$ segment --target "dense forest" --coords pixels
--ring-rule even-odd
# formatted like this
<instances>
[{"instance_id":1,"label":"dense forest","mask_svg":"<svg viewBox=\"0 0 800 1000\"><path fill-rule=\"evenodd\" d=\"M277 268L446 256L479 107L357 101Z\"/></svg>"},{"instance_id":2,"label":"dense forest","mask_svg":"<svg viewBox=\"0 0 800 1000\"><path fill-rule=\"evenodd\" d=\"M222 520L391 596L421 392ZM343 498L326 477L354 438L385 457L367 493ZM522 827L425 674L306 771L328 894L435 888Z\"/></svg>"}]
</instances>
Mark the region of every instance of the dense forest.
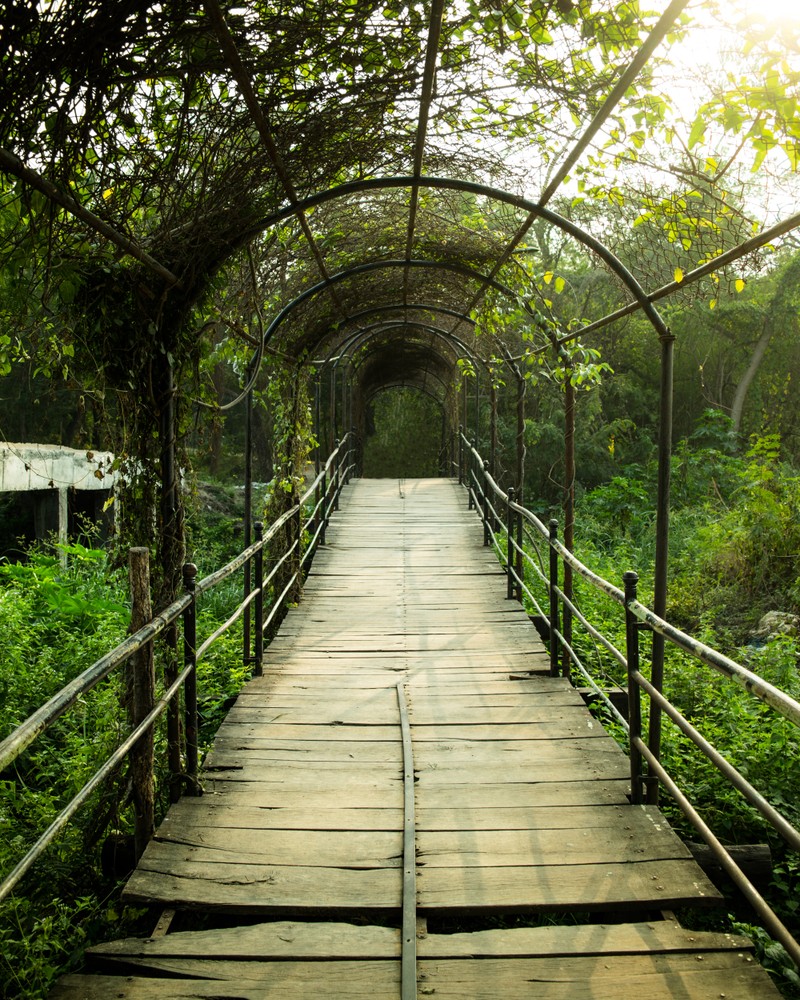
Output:
<instances>
[{"instance_id":1,"label":"dense forest","mask_svg":"<svg viewBox=\"0 0 800 1000\"><path fill-rule=\"evenodd\" d=\"M269 521L293 505L310 474L352 428L365 477L452 476L460 426L491 465L496 480L545 520L558 518L579 558L615 585L633 568L645 603L657 592L658 506L669 480L668 619L800 698L800 217L800 21L793 4L616 0L526 0L506 5L352 1L304 7L280 2L143 4L64 0L2 5L0 23L0 435L10 448L24 441L115 453L112 533L86 522L68 540L34 539L26 504L0 494L0 739L126 635L131 614L125 563L131 545L150 549L156 607L175 599L187 559L209 573L249 542L254 518ZM128 774L121 768L0 907L0 965L5 996L42 997L60 972L78 966L85 943L135 928L142 915L121 907L113 845L130 834ZM114 676L84 699L0 777L0 871L5 875L125 732L125 684ZM677 654L667 661L666 692L797 826L800 748L795 727L779 723ZM769 844L774 855L768 898L797 935L800 861L682 740L667 735L664 756L723 841ZM216 646L199 671L203 747L246 676L238 625ZM720 927L745 926L788 997L800 988L797 969L735 901ZM625 623L578 581L574 600L622 643ZM226 620L240 593L231 583L201 607L207 632ZM581 651L600 684L622 684L619 670L588 639ZM163 814L169 793L160 775L158 810ZM761 623L770 611L782 615L771 631ZM159 672L175 652L159 649Z\"/></svg>"}]
</instances>

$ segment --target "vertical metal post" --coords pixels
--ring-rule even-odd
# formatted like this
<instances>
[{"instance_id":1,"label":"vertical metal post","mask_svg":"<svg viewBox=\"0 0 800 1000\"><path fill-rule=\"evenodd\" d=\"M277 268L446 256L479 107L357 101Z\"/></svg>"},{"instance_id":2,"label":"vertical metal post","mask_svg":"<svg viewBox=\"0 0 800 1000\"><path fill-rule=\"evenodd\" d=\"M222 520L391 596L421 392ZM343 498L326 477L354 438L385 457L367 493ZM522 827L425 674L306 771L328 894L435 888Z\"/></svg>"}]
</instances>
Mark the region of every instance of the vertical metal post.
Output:
<instances>
[{"instance_id":1,"label":"vertical metal post","mask_svg":"<svg viewBox=\"0 0 800 1000\"><path fill-rule=\"evenodd\" d=\"M314 383L314 433L316 442L315 451L315 477L319 476L321 464L321 437L322 433L321 422L321 389L320 380L321 374L318 369L315 374Z\"/></svg>"},{"instance_id":2,"label":"vertical metal post","mask_svg":"<svg viewBox=\"0 0 800 1000\"><path fill-rule=\"evenodd\" d=\"M507 587L507 599L510 600L514 597L514 573L513 544L514 520L516 513L513 509L512 505L514 501L515 492L513 487L509 487L507 496L506 513L507 550L506 557Z\"/></svg>"},{"instance_id":3,"label":"vertical metal post","mask_svg":"<svg viewBox=\"0 0 800 1000\"><path fill-rule=\"evenodd\" d=\"M458 432L458 479L459 485L463 485L464 481L464 460L463 437L463 426L459 423Z\"/></svg>"},{"instance_id":4,"label":"vertical metal post","mask_svg":"<svg viewBox=\"0 0 800 1000\"><path fill-rule=\"evenodd\" d=\"M661 359L660 410L658 456L658 485L656 531L656 545L654 575L654 602L653 609L658 616L665 617L667 601L670 494L673 409L673 370L674 338L668 331L659 336L662 348ZM663 690L665 638L654 631L652 638L651 684L659 691ZM660 761L661 747L661 707L651 703L650 708L648 746L655 758ZM647 804L658 804L659 788L655 781L647 786Z\"/></svg>"},{"instance_id":5,"label":"vertical metal post","mask_svg":"<svg viewBox=\"0 0 800 1000\"><path fill-rule=\"evenodd\" d=\"M489 462L484 460L482 470L482 491L483 507L484 547L489 547L491 535L490 532L490 508L489 489L487 477L489 468Z\"/></svg>"},{"instance_id":6,"label":"vertical metal post","mask_svg":"<svg viewBox=\"0 0 800 1000\"><path fill-rule=\"evenodd\" d=\"M291 564L294 580L289 599L296 604L301 598L303 582L302 573L302 538L303 526L302 522L303 508L296 500L297 509L292 518L292 543L296 541L296 546Z\"/></svg>"},{"instance_id":7,"label":"vertical metal post","mask_svg":"<svg viewBox=\"0 0 800 1000\"><path fill-rule=\"evenodd\" d=\"M255 657L254 672L256 676L263 676L263 636L264 606L263 583L264 578L263 569L263 523L258 520L255 524L255 537L259 547L254 557L255 585L258 589L255 601L255 619L254 623L255 643Z\"/></svg>"},{"instance_id":8,"label":"vertical metal post","mask_svg":"<svg viewBox=\"0 0 800 1000\"><path fill-rule=\"evenodd\" d=\"M467 510L474 510L475 506L475 491L472 484L476 482L475 469L475 454L473 450L475 444L474 440L469 442L467 465L467 497L468 501L467 506Z\"/></svg>"},{"instance_id":9,"label":"vertical metal post","mask_svg":"<svg viewBox=\"0 0 800 1000\"><path fill-rule=\"evenodd\" d=\"M328 499L327 494L328 490L327 471L323 469L321 484L321 501L320 506L321 528L319 539L319 544L324 545L326 542L326 531L328 520Z\"/></svg>"},{"instance_id":10,"label":"vertical metal post","mask_svg":"<svg viewBox=\"0 0 800 1000\"><path fill-rule=\"evenodd\" d=\"M490 390L490 447L489 466L492 477L496 479L497 453L498 436L497 427L497 388L492 378Z\"/></svg>"},{"instance_id":11,"label":"vertical metal post","mask_svg":"<svg viewBox=\"0 0 800 1000\"><path fill-rule=\"evenodd\" d=\"M642 756L634 741L641 738L641 690L633 675L639 671L639 622L629 609L630 603L637 600L638 574L630 570L623 575L625 597L626 633L626 646L628 685L631 791L631 800L633 804L641 804L643 800L642 787Z\"/></svg>"},{"instance_id":12,"label":"vertical metal post","mask_svg":"<svg viewBox=\"0 0 800 1000\"><path fill-rule=\"evenodd\" d=\"M554 543L557 539L558 523L557 519L550 519L549 524L549 586L550 608L550 676L558 676L559 644L556 634L560 630L559 621L559 601L557 593L559 558Z\"/></svg>"},{"instance_id":13,"label":"vertical metal post","mask_svg":"<svg viewBox=\"0 0 800 1000\"><path fill-rule=\"evenodd\" d=\"M339 505L340 465L340 456L337 455L334 462L333 471L333 512L338 511ZM335 451L339 450L340 444L338 437L335 442Z\"/></svg>"},{"instance_id":14,"label":"vertical metal post","mask_svg":"<svg viewBox=\"0 0 800 1000\"><path fill-rule=\"evenodd\" d=\"M571 553L574 548L574 519L575 457L575 431L576 397L575 388L571 380L572 369L568 363L565 367L565 432L564 436L565 456L564 515L563 543ZM563 611L563 626L564 646L562 656L562 674L570 678L571 668L570 649L572 642L572 613L569 607L565 605ZM573 600L573 568L565 561L563 571L563 591L567 599Z\"/></svg>"},{"instance_id":15,"label":"vertical metal post","mask_svg":"<svg viewBox=\"0 0 800 1000\"><path fill-rule=\"evenodd\" d=\"M515 485L518 497L518 503L524 504L524 470L526 453L524 436L525 426L525 399L526 383L524 378L515 367L517 378L517 420L516 443L516 481Z\"/></svg>"},{"instance_id":16,"label":"vertical metal post","mask_svg":"<svg viewBox=\"0 0 800 1000\"><path fill-rule=\"evenodd\" d=\"M244 548L249 547L252 539L251 531L252 515L252 434L253 394L251 389L246 395L245 424L245 444L244 523ZM251 611L249 603L244 612L243 621L243 665L251 663ZM249 559L243 570L243 598L247 597L251 590L251 568Z\"/></svg>"},{"instance_id":17,"label":"vertical metal post","mask_svg":"<svg viewBox=\"0 0 800 1000\"><path fill-rule=\"evenodd\" d=\"M480 450L480 381L477 366L475 369L475 430L475 445L478 450Z\"/></svg>"},{"instance_id":18,"label":"vertical metal post","mask_svg":"<svg viewBox=\"0 0 800 1000\"><path fill-rule=\"evenodd\" d=\"M198 742L197 680L196 671L196 600L195 591L197 568L193 563L186 563L183 568L183 580L185 589L193 598L183 614L184 666L191 668L186 677L184 689L186 756L186 776L189 788L193 794L198 794L198 771L199 767Z\"/></svg>"}]
</instances>

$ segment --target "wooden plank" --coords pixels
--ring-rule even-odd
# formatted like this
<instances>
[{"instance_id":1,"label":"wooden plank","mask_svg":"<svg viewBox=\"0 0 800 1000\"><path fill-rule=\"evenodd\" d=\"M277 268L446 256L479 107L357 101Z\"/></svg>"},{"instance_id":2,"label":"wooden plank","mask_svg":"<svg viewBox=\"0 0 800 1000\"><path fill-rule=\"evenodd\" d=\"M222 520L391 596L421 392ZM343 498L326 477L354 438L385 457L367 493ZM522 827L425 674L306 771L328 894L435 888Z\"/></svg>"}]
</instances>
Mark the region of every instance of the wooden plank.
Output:
<instances>
[{"instance_id":1,"label":"wooden plank","mask_svg":"<svg viewBox=\"0 0 800 1000\"><path fill-rule=\"evenodd\" d=\"M432 807L450 809L540 808L544 806L588 805L629 805L627 793L629 783L625 781L591 781L578 779L571 781L546 781L538 783L510 783L476 786L466 784L440 785L429 795L418 787L418 802L421 820L425 809ZM230 780L226 771L226 778L211 777L204 779L205 799L208 803L242 804L260 808L281 807L337 808L342 806L343 796L340 790L331 787L294 789L271 782L250 779ZM350 786L345 801L350 808L400 808L402 797L401 784L397 782L391 786L377 785Z\"/></svg>"},{"instance_id":2,"label":"wooden plank","mask_svg":"<svg viewBox=\"0 0 800 1000\"><path fill-rule=\"evenodd\" d=\"M529 723L502 726L489 724L483 725L468 725L440 723L413 726L415 746L423 742L440 743L494 741L506 742L516 740L520 741L594 739L609 741L610 737L598 722L581 718L577 721ZM276 719L270 724L256 722L232 721L225 723L224 733L232 738L246 739L250 736L256 737L301 740L330 740L352 742L386 742L397 738L398 726L345 724L335 721L322 725L311 723L290 723Z\"/></svg>"},{"instance_id":3,"label":"wooden plank","mask_svg":"<svg viewBox=\"0 0 800 1000\"><path fill-rule=\"evenodd\" d=\"M126 902L145 903L163 903L169 899L175 907L192 909L203 908L251 914L268 913L279 915L303 910L315 913L347 911L396 911L401 903L401 868L385 868L365 870L331 868L212 863L184 864L178 871L160 872L138 867L122 892Z\"/></svg>"},{"instance_id":4,"label":"wooden plank","mask_svg":"<svg viewBox=\"0 0 800 1000\"><path fill-rule=\"evenodd\" d=\"M685 953L732 950L752 953L752 941L740 935L684 930L672 919L637 923L538 926L419 936L417 946L420 957L431 959L482 957L559 957L574 956ZM129 938L95 945L87 952L91 957L159 956L263 960L294 958L398 958L400 953L400 931L395 928L334 922L275 921L266 923L208 930L176 932L156 938Z\"/></svg>"},{"instance_id":5,"label":"wooden plank","mask_svg":"<svg viewBox=\"0 0 800 1000\"><path fill-rule=\"evenodd\" d=\"M496 1000L530 1000L532 995L548 1000L629 1000L633 996L645 1000L697 1000L719 996L749 1000L775 1000L779 995L766 973L747 955L708 952L698 956L633 956L572 959L568 962L547 960L519 959L510 962L487 959L479 961L421 961L419 967L420 991L436 996L437 1000Z\"/></svg>"},{"instance_id":6,"label":"wooden plank","mask_svg":"<svg viewBox=\"0 0 800 1000\"><path fill-rule=\"evenodd\" d=\"M154 840L150 842L139 863L144 869L159 871L174 862L176 869L185 864L296 865L313 867L366 868L397 868L401 865L402 843L397 834L390 831L363 831L341 830L334 832L307 830L301 838L293 831L277 829L216 829L210 826L178 829L174 823L165 828L162 823Z\"/></svg>"},{"instance_id":7,"label":"wooden plank","mask_svg":"<svg viewBox=\"0 0 800 1000\"><path fill-rule=\"evenodd\" d=\"M207 930L177 932L158 938L130 938L96 945L88 951L91 956L122 957L137 957L162 956L213 959L245 959L258 960L281 959L394 959L400 956L400 931L395 928L376 926L361 926L340 922L316 922L276 921L248 926Z\"/></svg>"},{"instance_id":8,"label":"wooden plank","mask_svg":"<svg viewBox=\"0 0 800 1000\"><path fill-rule=\"evenodd\" d=\"M159 828L159 837L179 840L182 835L195 829L300 830L401 830L402 818L394 809L333 807L311 808L281 806L261 807L243 804L210 804L206 799L186 798L172 807ZM541 806L534 808L509 807L491 808L439 808L427 806L418 817L418 832L434 831L573 830L586 826L593 828L618 827L627 821L627 812L633 807L626 805L591 805Z\"/></svg>"},{"instance_id":9,"label":"wooden plank","mask_svg":"<svg viewBox=\"0 0 800 1000\"><path fill-rule=\"evenodd\" d=\"M618 826L505 831L499 830L483 831L419 832L417 854L419 865L427 869L434 867L445 868L518 866L554 866L646 861L664 859L691 858L690 852L668 826L646 821L642 824L619 822Z\"/></svg>"},{"instance_id":10,"label":"wooden plank","mask_svg":"<svg viewBox=\"0 0 800 1000\"><path fill-rule=\"evenodd\" d=\"M516 957L557 957L603 955L657 954L676 952L689 953L731 950L739 952L752 952L752 942L744 936L721 933L685 930L674 920L660 920L644 923L561 925L490 930L467 933L431 934L420 939L417 950L423 958Z\"/></svg>"},{"instance_id":11,"label":"wooden plank","mask_svg":"<svg viewBox=\"0 0 800 1000\"><path fill-rule=\"evenodd\" d=\"M593 719L585 709L557 704L551 708L523 702L515 706L501 707L485 706L448 709L446 704L431 707L412 705L410 710L412 726L467 726L474 725L508 727L523 724L545 724L584 729L602 729L601 725ZM314 725L388 726L397 725L397 710L377 699L372 703L337 701L332 704L311 700L307 705L287 706L276 705L252 706L248 700L240 699L227 716L232 723L267 725L272 722L281 725L303 724Z\"/></svg>"},{"instance_id":12,"label":"wooden plank","mask_svg":"<svg viewBox=\"0 0 800 1000\"><path fill-rule=\"evenodd\" d=\"M108 1000L112 996L129 1000L228 1000L307 1000L311 997L324 997L330 1000L348 1000L352 997L365 997L380 1000L397 1000L399 988L399 971L395 962L295 962L263 963L255 966L244 963L234 963L243 967L229 979L183 979L70 975L60 980L50 995L53 1000ZM216 970L199 968L199 975L212 974ZM185 965L177 972L185 976L190 972Z\"/></svg>"},{"instance_id":13,"label":"wooden plank","mask_svg":"<svg viewBox=\"0 0 800 1000\"><path fill-rule=\"evenodd\" d=\"M425 867L418 874L419 905L424 910L554 911L559 910L604 911L666 909L689 904L697 906L718 904L722 897L693 861L675 860L660 860L637 863L618 863L509 867L447 868Z\"/></svg>"},{"instance_id":14,"label":"wooden plank","mask_svg":"<svg viewBox=\"0 0 800 1000\"><path fill-rule=\"evenodd\" d=\"M172 807L159 828L159 835L172 836L173 827L180 833L196 828L222 830L230 829L313 830L402 830L402 817L397 809L379 808L310 807L301 805L293 807L282 806L262 807L239 804L209 804L207 800L187 798Z\"/></svg>"}]
</instances>

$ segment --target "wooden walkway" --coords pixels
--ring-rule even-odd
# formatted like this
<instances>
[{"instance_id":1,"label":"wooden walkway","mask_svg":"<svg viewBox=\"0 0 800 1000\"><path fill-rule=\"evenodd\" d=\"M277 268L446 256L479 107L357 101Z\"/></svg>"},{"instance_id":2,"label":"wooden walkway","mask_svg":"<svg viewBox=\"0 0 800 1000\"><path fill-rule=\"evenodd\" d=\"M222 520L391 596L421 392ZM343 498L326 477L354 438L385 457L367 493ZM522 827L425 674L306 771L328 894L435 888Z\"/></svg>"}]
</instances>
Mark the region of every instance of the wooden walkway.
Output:
<instances>
[{"instance_id":1,"label":"wooden walkway","mask_svg":"<svg viewBox=\"0 0 800 1000\"><path fill-rule=\"evenodd\" d=\"M566 681L545 676L549 660L520 605L505 599L504 576L459 488L447 480L361 481L352 484L308 579L303 603L289 613L265 657L265 676L247 684L225 722L205 763L202 798L185 798L172 807L124 892L128 902L202 914L187 929L95 947L90 956L95 972L63 979L53 998L337 998L400 997L400 920L403 879L403 760L397 684L409 705L415 776L418 995L442 998L729 998L757 1000L779 996L743 938L683 930L669 910L718 904L718 895L657 809L628 804L628 761Z\"/></svg>"}]
</instances>

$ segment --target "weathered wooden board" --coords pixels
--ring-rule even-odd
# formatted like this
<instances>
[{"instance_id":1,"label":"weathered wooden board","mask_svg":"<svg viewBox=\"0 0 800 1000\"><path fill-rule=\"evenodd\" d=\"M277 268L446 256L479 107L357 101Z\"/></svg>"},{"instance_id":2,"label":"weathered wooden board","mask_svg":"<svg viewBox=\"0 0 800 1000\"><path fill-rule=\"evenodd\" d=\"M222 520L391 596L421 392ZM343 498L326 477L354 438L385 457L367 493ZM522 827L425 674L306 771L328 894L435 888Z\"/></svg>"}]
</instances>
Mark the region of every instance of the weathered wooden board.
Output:
<instances>
[{"instance_id":1,"label":"weathered wooden board","mask_svg":"<svg viewBox=\"0 0 800 1000\"><path fill-rule=\"evenodd\" d=\"M734 950L745 955L752 953L752 942L740 935L685 930L673 919L638 923L524 927L446 934L421 934L417 941L418 956L429 959L457 959L474 957L561 958L584 956L721 952ZM252 925L202 931L176 932L153 938L131 938L94 945L88 955L112 958L162 956L191 958L260 960L345 957L370 959L397 958L400 953L400 931L395 928L334 922L277 921Z\"/></svg>"},{"instance_id":2,"label":"weathered wooden board","mask_svg":"<svg viewBox=\"0 0 800 1000\"><path fill-rule=\"evenodd\" d=\"M458 910L533 911L578 910L584 911L665 909L685 905L714 905L720 902L721 896L693 861L677 860L660 860L637 863L616 863L561 865L440 868L423 866L417 873L418 902L421 909Z\"/></svg>"},{"instance_id":3,"label":"weathered wooden board","mask_svg":"<svg viewBox=\"0 0 800 1000\"><path fill-rule=\"evenodd\" d=\"M540 808L546 806L589 805L628 805L628 782L614 780L600 781L584 780L557 782L488 784L479 786L468 784L436 785L434 794L428 795L417 783L419 821L425 808L433 807L443 809L463 808L492 810L499 808ZM211 804L240 804L263 808L294 808L306 806L312 808L401 808L402 784L351 785L346 794L332 787L294 789L274 782L237 778L225 771L225 777L207 777L203 783L205 791L204 800Z\"/></svg>"},{"instance_id":4,"label":"weathered wooden board","mask_svg":"<svg viewBox=\"0 0 800 1000\"><path fill-rule=\"evenodd\" d=\"M138 867L126 886L122 897L128 902L159 904L176 908L234 911L247 914L341 911L397 911L401 903L402 873L400 868L354 869L343 870L335 867L247 865L202 862L195 864L186 863L175 870L159 871Z\"/></svg>"},{"instance_id":5,"label":"weathered wooden board","mask_svg":"<svg viewBox=\"0 0 800 1000\"><path fill-rule=\"evenodd\" d=\"M256 865L292 865L349 868L398 868L401 862L402 841L396 832L339 830L334 837L327 831L306 830L301 837L293 831L277 829L216 829L208 825L178 829L175 824L161 825L156 839L148 845L140 862L141 866L149 870L161 870L173 860L177 865L209 863Z\"/></svg>"},{"instance_id":6,"label":"weathered wooden board","mask_svg":"<svg viewBox=\"0 0 800 1000\"><path fill-rule=\"evenodd\" d=\"M399 994L400 972L398 962L311 961L263 963L256 969L249 968L250 975L257 974L257 979L246 979L243 969L230 980L183 978L179 979L111 976L67 976L60 981L50 995L53 1000L108 1000L113 997L129 1000L235 1000L308 1000L312 997L324 997L328 1000L349 1000L353 997L366 997L378 1000L396 1000ZM184 966L182 975L190 975L189 970ZM205 969L198 974L205 975L210 971Z\"/></svg>"},{"instance_id":7,"label":"weathered wooden board","mask_svg":"<svg viewBox=\"0 0 800 1000\"><path fill-rule=\"evenodd\" d=\"M707 952L700 956L631 956L572 959L568 962L539 959L460 961L421 961L419 965L420 992L451 1000L498 1000L531 1000L532 996L546 1000L629 1000L633 996L645 1000L696 1000L721 997L739 1000L775 1000L779 995L766 973L755 964L751 956L724 952L720 954Z\"/></svg>"},{"instance_id":8,"label":"weathered wooden board","mask_svg":"<svg viewBox=\"0 0 800 1000\"><path fill-rule=\"evenodd\" d=\"M612 827L599 827L504 831L500 830L437 832L420 831L418 835L417 864L426 868L440 868L569 865L634 862L691 857L689 851L667 825L654 823Z\"/></svg>"}]
</instances>

